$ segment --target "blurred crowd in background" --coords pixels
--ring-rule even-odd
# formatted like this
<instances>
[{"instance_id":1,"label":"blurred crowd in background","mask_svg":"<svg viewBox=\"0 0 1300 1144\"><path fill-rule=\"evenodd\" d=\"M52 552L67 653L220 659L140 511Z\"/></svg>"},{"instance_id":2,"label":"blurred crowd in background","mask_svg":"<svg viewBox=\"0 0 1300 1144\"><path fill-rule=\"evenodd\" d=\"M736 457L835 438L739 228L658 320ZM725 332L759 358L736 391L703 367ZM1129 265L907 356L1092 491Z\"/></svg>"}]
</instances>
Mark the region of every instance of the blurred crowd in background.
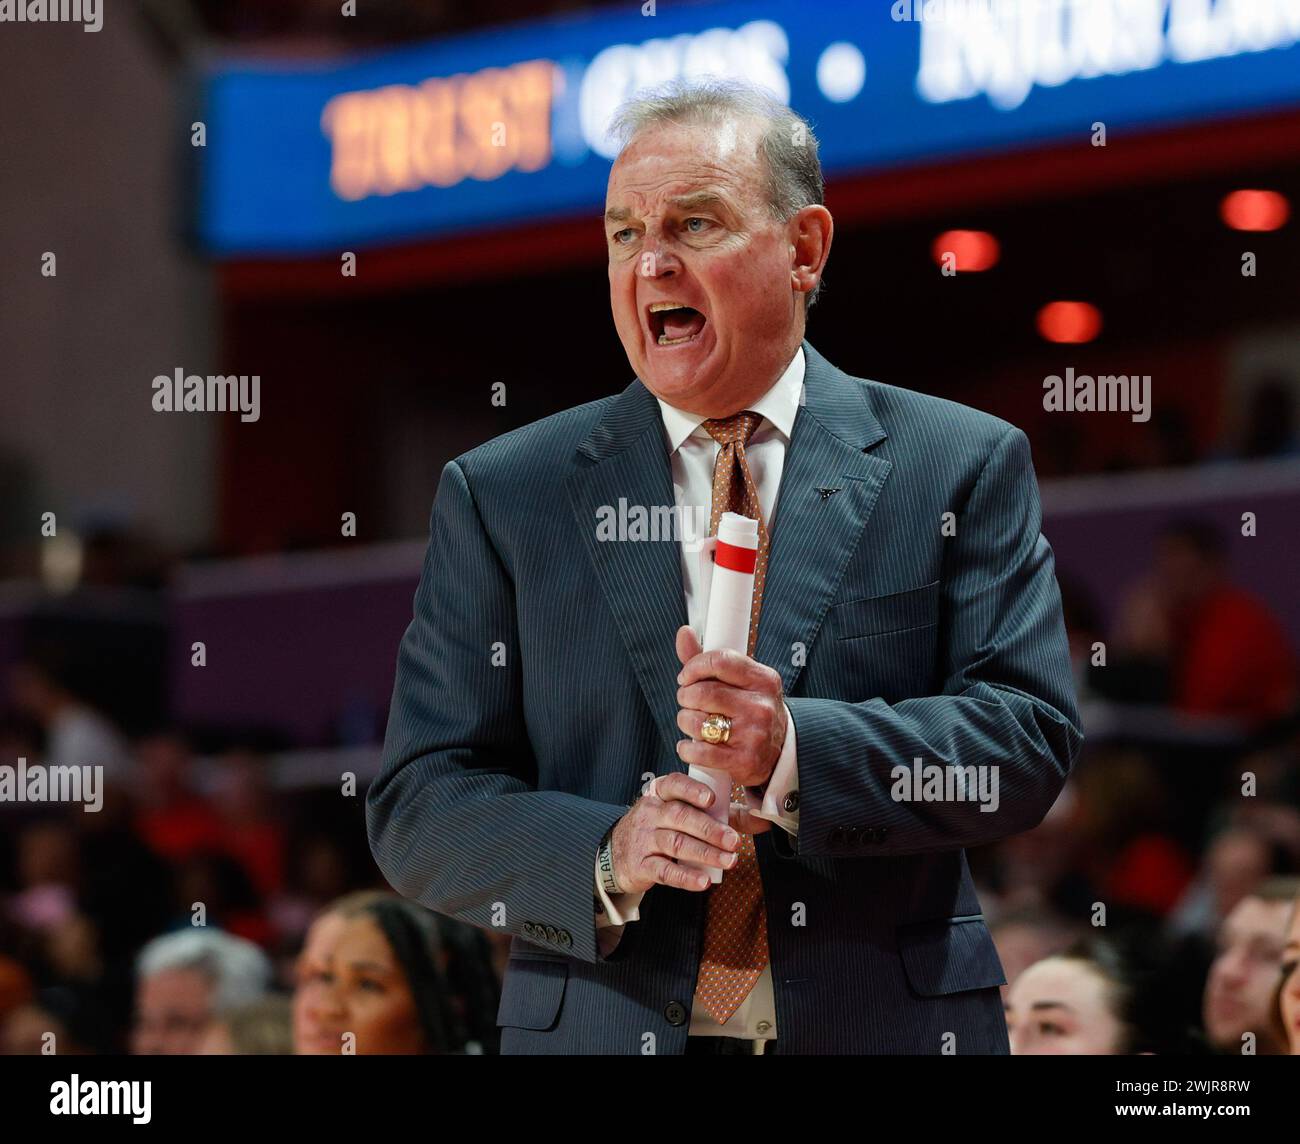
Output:
<instances>
[{"instance_id":1,"label":"blurred crowd in background","mask_svg":"<svg viewBox=\"0 0 1300 1144\"><path fill-rule=\"evenodd\" d=\"M0 849L0 1045L9 1053L38 1053L53 1032L60 1052L293 1052L492 1053L495 1048L495 1011L510 939L473 930L387 893L367 850L359 795L329 788L276 789L268 739L159 724L129 735L78 694L73 648L47 639L9 673L0 757L63 766L101 759L107 781L102 809L4 805ZM1089 606L1066 589L1067 622L1084 706L1104 692L1111 710L1156 710L1204 718L1182 726L1228 728L1219 735L1170 737L1168 731L1100 734L1040 827L969 855L1009 984L1004 989L1016 1052L1300 1052L1300 919L1300 722L1296 717L1296 656L1281 626L1263 602L1233 585L1223 568L1222 537L1205 523L1179 520L1165 529L1150 574L1133 585L1115 632L1099 631ZM1111 648L1106 666L1094 666L1099 644Z\"/></svg>"}]
</instances>

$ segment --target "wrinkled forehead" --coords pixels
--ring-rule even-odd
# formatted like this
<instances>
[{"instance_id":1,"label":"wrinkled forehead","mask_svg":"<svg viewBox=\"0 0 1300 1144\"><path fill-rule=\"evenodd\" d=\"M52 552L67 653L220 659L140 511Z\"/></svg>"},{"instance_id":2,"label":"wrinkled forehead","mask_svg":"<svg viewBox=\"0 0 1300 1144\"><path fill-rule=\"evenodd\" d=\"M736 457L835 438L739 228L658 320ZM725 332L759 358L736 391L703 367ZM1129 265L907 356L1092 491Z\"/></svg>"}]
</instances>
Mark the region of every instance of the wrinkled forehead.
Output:
<instances>
[{"instance_id":1,"label":"wrinkled forehead","mask_svg":"<svg viewBox=\"0 0 1300 1144\"><path fill-rule=\"evenodd\" d=\"M767 171L761 149L762 123L751 117L729 117L715 121L655 124L642 129L629 142L612 165L607 188L607 206L624 206L643 210L695 191L716 191L742 205L762 196Z\"/></svg>"}]
</instances>

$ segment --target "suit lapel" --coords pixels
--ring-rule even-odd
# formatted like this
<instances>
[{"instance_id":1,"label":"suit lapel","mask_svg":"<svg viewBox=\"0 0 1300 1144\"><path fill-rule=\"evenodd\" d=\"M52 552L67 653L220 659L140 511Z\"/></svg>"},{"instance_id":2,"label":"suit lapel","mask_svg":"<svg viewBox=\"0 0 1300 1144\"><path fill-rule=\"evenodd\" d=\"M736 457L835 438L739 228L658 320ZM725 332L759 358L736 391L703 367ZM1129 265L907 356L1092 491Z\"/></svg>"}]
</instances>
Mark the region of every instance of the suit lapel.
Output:
<instances>
[{"instance_id":1,"label":"suit lapel","mask_svg":"<svg viewBox=\"0 0 1300 1144\"><path fill-rule=\"evenodd\" d=\"M771 536L767 577L755 658L779 671L786 693L791 692L855 548L859 543L891 467L891 462L865 452L887 435L869 406L861 383L841 373L805 342L804 399L797 414L780 485Z\"/></svg>"},{"instance_id":2,"label":"suit lapel","mask_svg":"<svg viewBox=\"0 0 1300 1144\"><path fill-rule=\"evenodd\" d=\"M593 464L570 475L567 484L572 507L598 582L612 610L639 683L676 768L684 770L674 747L681 734L677 726L676 677L681 667L675 651L675 631L687 622L679 545L672 535L656 540L598 539L597 526L602 512L620 514L620 500L631 510L670 509L667 519L676 519L676 503L661 413L656 399L637 379L618 396L578 451Z\"/></svg>"}]
</instances>

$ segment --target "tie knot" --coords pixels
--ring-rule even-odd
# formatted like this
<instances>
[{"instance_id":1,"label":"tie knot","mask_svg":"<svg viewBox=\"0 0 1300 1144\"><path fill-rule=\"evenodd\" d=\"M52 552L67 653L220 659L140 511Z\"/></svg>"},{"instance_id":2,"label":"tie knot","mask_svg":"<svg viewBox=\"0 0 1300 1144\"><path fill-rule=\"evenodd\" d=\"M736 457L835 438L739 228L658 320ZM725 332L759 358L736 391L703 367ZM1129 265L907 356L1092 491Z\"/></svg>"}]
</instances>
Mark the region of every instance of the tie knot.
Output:
<instances>
[{"instance_id":1,"label":"tie knot","mask_svg":"<svg viewBox=\"0 0 1300 1144\"><path fill-rule=\"evenodd\" d=\"M703 422L704 427L713 439L723 446L737 442L746 445L762 420L761 414L747 410L722 419L710 419Z\"/></svg>"}]
</instances>

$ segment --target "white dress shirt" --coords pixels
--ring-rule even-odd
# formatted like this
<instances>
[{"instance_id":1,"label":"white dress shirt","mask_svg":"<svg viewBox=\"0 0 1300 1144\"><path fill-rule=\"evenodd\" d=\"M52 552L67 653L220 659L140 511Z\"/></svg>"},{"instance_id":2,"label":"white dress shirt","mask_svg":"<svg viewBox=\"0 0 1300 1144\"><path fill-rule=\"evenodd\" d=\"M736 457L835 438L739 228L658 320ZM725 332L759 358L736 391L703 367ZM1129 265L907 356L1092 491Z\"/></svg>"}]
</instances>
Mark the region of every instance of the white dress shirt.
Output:
<instances>
[{"instance_id":1,"label":"white dress shirt","mask_svg":"<svg viewBox=\"0 0 1300 1144\"><path fill-rule=\"evenodd\" d=\"M697 634L703 632L705 600L702 595L698 545L707 533L711 512L714 468L719 446L703 425L704 417L680 410L660 400L679 519L683 526L681 557L688 621ZM763 416L745 449L748 466L756 486L765 524L773 520L786 454L802 395L805 364L801 346L783 374L759 400L747 408ZM720 1025L697 1004L693 1005L689 1029L691 1035L724 1035L760 1040L776 1039L777 1030L770 962L749 994L725 1025ZM782 809L786 795L798 789L795 728L787 706L787 728L783 749L761 798L746 790L746 805L752 815L773 821L794 836L798 828L799 812ZM621 937L624 925L639 918L638 905L645 892L610 895L602 888L598 866L595 872L597 897L604 909L597 914L598 940L602 955L612 951Z\"/></svg>"}]
</instances>

